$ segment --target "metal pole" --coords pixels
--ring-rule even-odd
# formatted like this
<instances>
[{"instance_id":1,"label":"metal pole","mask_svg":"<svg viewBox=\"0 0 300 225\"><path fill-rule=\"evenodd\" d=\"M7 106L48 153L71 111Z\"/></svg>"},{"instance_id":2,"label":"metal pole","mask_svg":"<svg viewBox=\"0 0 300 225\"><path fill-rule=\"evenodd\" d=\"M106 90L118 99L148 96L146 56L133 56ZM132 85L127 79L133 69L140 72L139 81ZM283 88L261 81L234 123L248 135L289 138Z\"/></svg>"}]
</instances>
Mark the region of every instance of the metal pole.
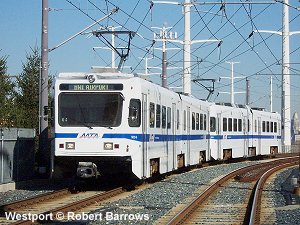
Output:
<instances>
[{"instance_id":1,"label":"metal pole","mask_svg":"<svg viewBox=\"0 0 300 225\"><path fill-rule=\"evenodd\" d=\"M112 62L111 64L112 68L115 68L115 35L113 32L112 34L111 41L113 42L111 43L113 47L112 49L111 56L111 62ZM111 29L112 32L116 31L115 30L115 27L112 26Z\"/></svg>"},{"instance_id":2,"label":"metal pole","mask_svg":"<svg viewBox=\"0 0 300 225\"><path fill-rule=\"evenodd\" d=\"M250 101L250 82L248 78L246 78L246 105L249 105Z\"/></svg>"},{"instance_id":3,"label":"metal pole","mask_svg":"<svg viewBox=\"0 0 300 225\"><path fill-rule=\"evenodd\" d=\"M234 64L238 63L240 62L225 62L231 64L231 79L230 77L231 81L231 93L230 91L231 99L231 104L234 104L234 93L235 95L234 88L234 78L235 80L234 75Z\"/></svg>"},{"instance_id":4,"label":"metal pole","mask_svg":"<svg viewBox=\"0 0 300 225\"><path fill-rule=\"evenodd\" d=\"M166 48L166 41L167 40L163 41L162 54L162 87L167 88L167 63ZM163 33L165 32L163 28Z\"/></svg>"},{"instance_id":5,"label":"metal pole","mask_svg":"<svg viewBox=\"0 0 300 225\"><path fill-rule=\"evenodd\" d=\"M273 79L271 75L270 80L270 112L273 112L273 86L272 88L273 84L272 85L273 82L272 81Z\"/></svg>"},{"instance_id":6,"label":"metal pole","mask_svg":"<svg viewBox=\"0 0 300 225\"><path fill-rule=\"evenodd\" d=\"M234 79L233 68L233 64L234 64L232 61L231 66L231 104L234 104Z\"/></svg>"},{"instance_id":7,"label":"metal pole","mask_svg":"<svg viewBox=\"0 0 300 225\"><path fill-rule=\"evenodd\" d=\"M41 65L40 80L39 101L40 99L39 108L39 140L40 146L39 145L41 165L46 166L48 162L47 149L48 151L48 9L49 11L48 4L48 0L42 0L42 31L41 54Z\"/></svg>"},{"instance_id":8,"label":"metal pole","mask_svg":"<svg viewBox=\"0 0 300 225\"><path fill-rule=\"evenodd\" d=\"M289 60L290 60L289 53L290 55L289 46L289 11L288 0L284 0L283 5L283 19L282 42L282 95L282 126L283 144L286 150L290 151L289 150L289 149L291 145L291 125L290 92L290 77Z\"/></svg>"},{"instance_id":9,"label":"metal pole","mask_svg":"<svg viewBox=\"0 0 300 225\"><path fill-rule=\"evenodd\" d=\"M191 8L190 0L185 0L184 7L184 31L183 50L183 76L183 92L188 95L192 94L191 93L191 64L190 55L191 49L190 30L190 6Z\"/></svg>"}]
</instances>

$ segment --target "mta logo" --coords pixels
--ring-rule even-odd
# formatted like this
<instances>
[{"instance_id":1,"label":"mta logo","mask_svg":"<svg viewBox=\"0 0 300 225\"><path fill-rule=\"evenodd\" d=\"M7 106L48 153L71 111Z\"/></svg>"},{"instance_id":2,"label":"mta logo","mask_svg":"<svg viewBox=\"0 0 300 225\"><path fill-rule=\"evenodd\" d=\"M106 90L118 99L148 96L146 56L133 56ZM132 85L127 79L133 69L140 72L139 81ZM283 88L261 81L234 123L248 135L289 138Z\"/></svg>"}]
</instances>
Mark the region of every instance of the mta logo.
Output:
<instances>
[{"instance_id":1,"label":"mta logo","mask_svg":"<svg viewBox=\"0 0 300 225\"><path fill-rule=\"evenodd\" d=\"M98 133L84 133L79 137L82 138L98 138L98 136L99 138Z\"/></svg>"}]
</instances>

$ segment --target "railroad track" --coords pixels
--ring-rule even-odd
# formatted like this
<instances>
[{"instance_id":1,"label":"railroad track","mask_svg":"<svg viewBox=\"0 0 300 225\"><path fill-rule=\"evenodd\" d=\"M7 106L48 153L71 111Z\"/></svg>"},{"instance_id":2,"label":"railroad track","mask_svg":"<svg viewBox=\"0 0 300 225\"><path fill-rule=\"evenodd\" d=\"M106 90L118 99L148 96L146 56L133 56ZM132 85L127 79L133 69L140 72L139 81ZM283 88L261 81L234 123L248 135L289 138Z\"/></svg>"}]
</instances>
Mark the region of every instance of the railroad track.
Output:
<instances>
[{"instance_id":1,"label":"railroad track","mask_svg":"<svg viewBox=\"0 0 300 225\"><path fill-rule=\"evenodd\" d=\"M23 225L28 224L32 224L34 219L38 223L42 223L48 220L52 222L59 218L60 221L65 219L61 215L66 215L70 212L75 212L84 208L92 205L97 204L102 201L113 197L118 195L124 192L123 188L119 187L109 191L103 192L96 191L90 192L78 192L74 193L66 189L61 190L50 193L45 194L32 198L16 202L3 206L2 205L0 224L21 224ZM14 220L7 220L6 215L10 214L8 213L14 214L23 215L36 215L40 216L36 219L31 216L29 218L25 218ZM43 221L39 221L40 218Z\"/></svg>"},{"instance_id":2,"label":"railroad track","mask_svg":"<svg viewBox=\"0 0 300 225\"><path fill-rule=\"evenodd\" d=\"M298 164L298 158L288 158L241 168L234 171L212 182L212 184L204 190L200 190L196 197L189 199L189 203L185 205L181 204L177 208L173 209L169 216L166 216L156 224L166 224L170 225L179 224L249 224L259 224L259 218L260 204L259 196L261 195L262 187L268 176L278 170L288 166L292 166ZM228 195L226 194L232 190L236 191L236 195ZM257 181L257 192L254 194L253 190L256 186ZM261 176L262 180L258 181Z\"/></svg>"}]
</instances>

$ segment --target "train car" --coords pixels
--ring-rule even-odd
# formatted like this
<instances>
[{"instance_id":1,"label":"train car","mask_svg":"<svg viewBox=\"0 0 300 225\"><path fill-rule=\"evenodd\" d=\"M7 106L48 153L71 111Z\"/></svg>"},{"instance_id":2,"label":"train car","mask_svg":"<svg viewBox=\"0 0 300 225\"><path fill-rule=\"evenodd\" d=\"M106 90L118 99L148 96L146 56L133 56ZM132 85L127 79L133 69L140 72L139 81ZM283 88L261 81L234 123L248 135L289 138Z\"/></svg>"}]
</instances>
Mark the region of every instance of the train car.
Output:
<instances>
[{"instance_id":1,"label":"train car","mask_svg":"<svg viewBox=\"0 0 300 225\"><path fill-rule=\"evenodd\" d=\"M257 154L261 155L272 154L282 152L281 147L281 128L280 130L281 122L281 118L279 113L275 112L267 112L263 110L265 109L259 108L251 108L251 122L252 120L251 129L252 141L250 147L253 155Z\"/></svg>"},{"instance_id":2,"label":"train car","mask_svg":"<svg viewBox=\"0 0 300 225\"><path fill-rule=\"evenodd\" d=\"M114 71L100 71L92 73L63 73L58 76L55 82L55 95L54 99L55 111L55 135L52 162L52 170L55 177L76 175L85 178L106 174L131 174L140 179L148 178L157 173L165 173L182 167L199 163L208 157L207 149L209 144L207 126L208 122L209 103L194 98L181 95L135 76Z\"/></svg>"},{"instance_id":3,"label":"train car","mask_svg":"<svg viewBox=\"0 0 300 225\"><path fill-rule=\"evenodd\" d=\"M192 97L177 93L130 74L126 74L110 69L99 70L88 73L61 73L55 81L54 112L54 141L51 167L54 177L67 177L75 175L84 178L89 178L104 175L133 176L140 179L148 178L154 175L170 172L179 168L198 164L204 161L244 157L262 154L276 153L280 151L280 115L259 110L240 105L222 105L200 100Z\"/></svg>"},{"instance_id":4,"label":"train car","mask_svg":"<svg viewBox=\"0 0 300 225\"><path fill-rule=\"evenodd\" d=\"M280 121L280 115L277 113L266 112L261 109L259 110L256 108L252 109L245 105L219 104L212 103L210 109L210 119L211 123L210 134L210 145L212 156L212 158L220 160L221 159L226 160L231 158L248 157L258 155L274 154L280 152L280 139L281 139L279 127Z\"/></svg>"}]
</instances>

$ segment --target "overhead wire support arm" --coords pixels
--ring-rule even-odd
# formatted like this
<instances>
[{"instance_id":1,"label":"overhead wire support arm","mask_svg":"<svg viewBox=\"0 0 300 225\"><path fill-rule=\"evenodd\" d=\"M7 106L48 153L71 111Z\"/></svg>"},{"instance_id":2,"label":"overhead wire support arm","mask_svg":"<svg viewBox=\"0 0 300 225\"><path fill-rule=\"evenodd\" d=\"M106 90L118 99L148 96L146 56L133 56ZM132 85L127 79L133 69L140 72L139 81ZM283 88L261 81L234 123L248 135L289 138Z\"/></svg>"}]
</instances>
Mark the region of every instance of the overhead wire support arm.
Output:
<instances>
[{"instance_id":1,"label":"overhead wire support arm","mask_svg":"<svg viewBox=\"0 0 300 225\"><path fill-rule=\"evenodd\" d=\"M84 33L84 32L100 22L113 14L117 12L118 12L118 8L115 8L111 10L112 11L108 13L108 14L96 21L94 23L83 29L66 40L54 47L50 49L49 48L49 52L50 52L56 49L70 41L76 37Z\"/></svg>"},{"instance_id":2,"label":"overhead wire support arm","mask_svg":"<svg viewBox=\"0 0 300 225\"><path fill-rule=\"evenodd\" d=\"M209 93L206 99L208 101L213 93L214 93L215 87L215 83L216 79L205 79L199 78L197 79L193 79L192 81L197 84L201 86L206 89ZM208 81L212 82L212 86L207 86L201 83L201 81Z\"/></svg>"},{"instance_id":3,"label":"overhead wire support arm","mask_svg":"<svg viewBox=\"0 0 300 225\"><path fill-rule=\"evenodd\" d=\"M92 31L92 34L96 36L97 37L101 37L106 41L107 45L119 55L120 59L119 65L118 66L118 70L120 70L122 65L125 61L129 54L130 48L131 40L134 36L136 33L132 31ZM113 46L111 42L106 38L103 35L105 34L116 34L114 35L121 34L128 34L128 42L127 47L117 47ZM124 51L124 50L126 50L125 54Z\"/></svg>"}]
</instances>

